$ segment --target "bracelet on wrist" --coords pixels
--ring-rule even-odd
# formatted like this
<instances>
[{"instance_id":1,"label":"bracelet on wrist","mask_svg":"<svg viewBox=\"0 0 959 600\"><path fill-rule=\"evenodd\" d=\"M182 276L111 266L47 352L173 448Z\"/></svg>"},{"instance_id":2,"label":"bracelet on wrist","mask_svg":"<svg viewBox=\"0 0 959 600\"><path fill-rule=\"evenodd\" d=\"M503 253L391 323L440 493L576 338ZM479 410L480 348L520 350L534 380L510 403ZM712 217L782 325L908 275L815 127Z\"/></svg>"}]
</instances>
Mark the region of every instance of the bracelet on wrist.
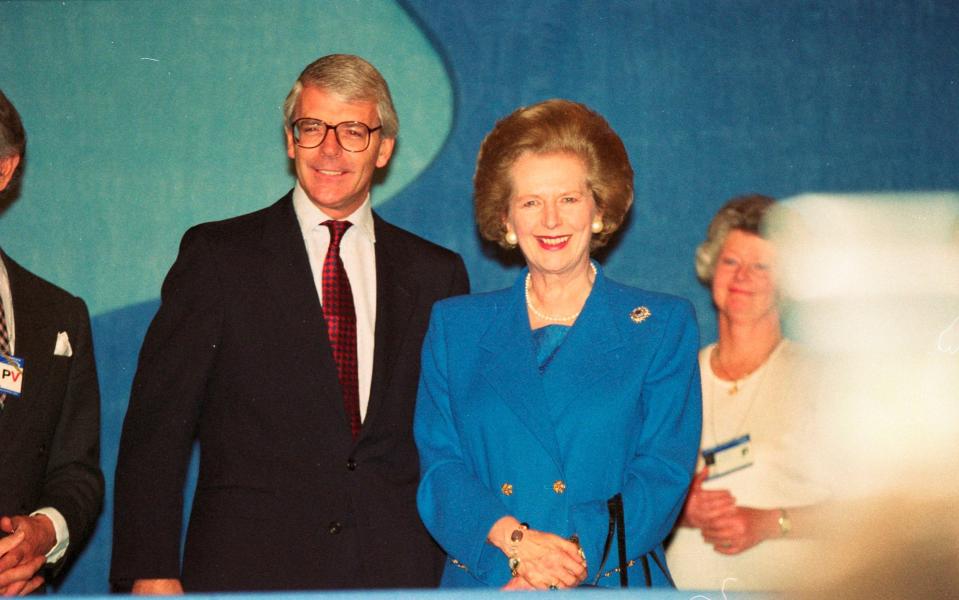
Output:
<instances>
[{"instance_id":1,"label":"bracelet on wrist","mask_svg":"<svg viewBox=\"0 0 959 600\"><path fill-rule=\"evenodd\" d=\"M520 560L515 556L510 556L508 559L508 566L512 577L514 578L518 576L518 569L520 565Z\"/></svg>"},{"instance_id":2,"label":"bracelet on wrist","mask_svg":"<svg viewBox=\"0 0 959 600\"><path fill-rule=\"evenodd\" d=\"M518 528L513 530L510 535L510 540L508 556L508 566L512 577L517 577L520 563L518 556L518 545L523 541L524 533L530 528L526 522L521 522Z\"/></svg>"},{"instance_id":3,"label":"bracelet on wrist","mask_svg":"<svg viewBox=\"0 0 959 600\"><path fill-rule=\"evenodd\" d=\"M524 532L528 530L529 528L528 524L524 522L521 522L518 528L513 530L510 537L510 541L513 543L518 543L522 541L524 536Z\"/></svg>"},{"instance_id":4,"label":"bracelet on wrist","mask_svg":"<svg viewBox=\"0 0 959 600\"><path fill-rule=\"evenodd\" d=\"M586 558L585 553L581 545L580 540L578 534L574 533L568 539L576 545L578 554L583 561L584 565L586 564Z\"/></svg>"}]
</instances>

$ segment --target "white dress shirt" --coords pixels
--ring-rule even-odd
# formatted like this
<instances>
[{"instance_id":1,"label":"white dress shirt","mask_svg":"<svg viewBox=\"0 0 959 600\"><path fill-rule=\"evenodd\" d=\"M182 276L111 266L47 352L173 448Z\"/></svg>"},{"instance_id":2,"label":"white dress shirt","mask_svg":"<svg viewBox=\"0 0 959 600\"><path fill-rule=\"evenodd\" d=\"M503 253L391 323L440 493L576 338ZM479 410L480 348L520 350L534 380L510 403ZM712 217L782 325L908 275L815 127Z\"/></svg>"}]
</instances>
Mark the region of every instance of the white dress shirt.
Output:
<instances>
[{"instance_id":1,"label":"white dress shirt","mask_svg":"<svg viewBox=\"0 0 959 600\"><path fill-rule=\"evenodd\" d=\"M356 312L359 403L361 421L365 419L369 402L373 365L376 301L376 280L375 237L370 195L346 220L353 224L344 234L340 244L340 256L350 283ZM332 218L315 206L297 181L293 194L293 206L301 229L308 255L317 294L322 304L322 279L323 265L330 242L330 229L320 224Z\"/></svg>"},{"instance_id":2,"label":"white dress shirt","mask_svg":"<svg viewBox=\"0 0 959 600\"><path fill-rule=\"evenodd\" d=\"M43 507L32 512L30 516L41 514L49 518L55 527L56 543L46 555L46 563L56 563L65 553L69 544L69 532L65 519L59 511L52 507ZM13 301L8 275L4 262L0 259L0 302L2 302L10 346L10 353L15 356L15 341L16 337ZM29 365L25 364L23 370L28 371Z\"/></svg>"},{"instance_id":3,"label":"white dress shirt","mask_svg":"<svg viewBox=\"0 0 959 600\"><path fill-rule=\"evenodd\" d=\"M7 271L4 262L0 259L0 302L2 302L5 318L11 354L15 354L15 322L13 309L12 296Z\"/></svg>"}]
</instances>

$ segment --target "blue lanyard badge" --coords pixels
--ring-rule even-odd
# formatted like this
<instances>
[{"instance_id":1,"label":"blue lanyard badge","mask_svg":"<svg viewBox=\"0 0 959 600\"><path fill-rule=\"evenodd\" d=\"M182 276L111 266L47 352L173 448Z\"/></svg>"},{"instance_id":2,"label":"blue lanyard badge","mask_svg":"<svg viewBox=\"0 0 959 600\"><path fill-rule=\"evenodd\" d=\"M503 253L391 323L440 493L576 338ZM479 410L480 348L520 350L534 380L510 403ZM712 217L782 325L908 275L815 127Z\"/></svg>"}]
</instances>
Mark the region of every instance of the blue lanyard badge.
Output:
<instances>
[{"instance_id":1,"label":"blue lanyard badge","mask_svg":"<svg viewBox=\"0 0 959 600\"><path fill-rule=\"evenodd\" d=\"M708 449L703 449L702 454L706 465L709 469L709 475L707 479L711 480L741 469L751 466L753 463L749 433L740 437L727 441Z\"/></svg>"},{"instance_id":2,"label":"blue lanyard badge","mask_svg":"<svg viewBox=\"0 0 959 600\"><path fill-rule=\"evenodd\" d=\"M20 396L23 382L23 371L24 361L22 358L0 354L0 393L3 393L14 396Z\"/></svg>"}]
</instances>

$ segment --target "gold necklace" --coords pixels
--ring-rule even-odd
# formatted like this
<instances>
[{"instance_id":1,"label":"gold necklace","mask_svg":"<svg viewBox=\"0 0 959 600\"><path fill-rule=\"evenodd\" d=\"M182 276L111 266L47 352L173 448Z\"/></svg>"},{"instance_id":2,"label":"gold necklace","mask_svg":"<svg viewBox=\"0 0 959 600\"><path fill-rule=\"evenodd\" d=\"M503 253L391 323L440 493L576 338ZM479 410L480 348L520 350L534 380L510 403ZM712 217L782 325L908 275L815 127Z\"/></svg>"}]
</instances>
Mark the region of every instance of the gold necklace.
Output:
<instances>
[{"instance_id":1,"label":"gold necklace","mask_svg":"<svg viewBox=\"0 0 959 600\"><path fill-rule=\"evenodd\" d=\"M774 356L778 350L782 345L782 338L771 352L766 356L761 364L749 374L762 370L761 374L750 397L749 402L738 426L734 429L734 433L732 437L727 439L739 437L750 415L756 399L764 383L766 376L771 368L770 363L774 360ZM714 400L710 407L710 419L714 445L721 443L716 433L715 416L717 411ZM719 378L714 372L712 377L715 386L715 379ZM731 391L727 393L732 396L736 391ZM714 352L718 350L718 345L714 348ZM745 379L750 375L746 375L740 381ZM704 402L707 400L704 395Z\"/></svg>"},{"instance_id":2,"label":"gold necklace","mask_svg":"<svg viewBox=\"0 0 959 600\"><path fill-rule=\"evenodd\" d=\"M721 353L718 344L714 347L713 351L717 359L717 363L723 372L722 374L724 379L732 381L732 386L727 393L731 396L739 392L739 383L750 377L757 370L762 367L779 346L781 342L781 338L772 349L754 369L744 374L740 378L734 379L730 374L730 372L723 362Z\"/></svg>"},{"instance_id":3,"label":"gold necklace","mask_svg":"<svg viewBox=\"0 0 959 600\"><path fill-rule=\"evenodd\" d=\"M747 373L740 379L734 379L730 376L729 371L722 360L721 354L717 345L714 350L717 359L717 363L723 371L723 378L732 381L732 386L727 392L730 396L738 393L739 389L739 382L743 379L748 378L751 373Z\"/></svg>"},{"instance_id":4,"label":"gold necklace","mask_svg":"<svg viewBox=\"0 0 959 600\"><path fill-rule=\"evenodd\" d=\"M526 304L530 311L535 315L542 320L552 322L564 322L573 321L578 317L582 310L582 308L573 315L565 316L558 316L548 315L539 311L533 304L531 298L531 273L527 273L525 284L525 298ZM590 261L590 265L595 279L597 272L596 266Z\"/></svg>"}]
</instances>

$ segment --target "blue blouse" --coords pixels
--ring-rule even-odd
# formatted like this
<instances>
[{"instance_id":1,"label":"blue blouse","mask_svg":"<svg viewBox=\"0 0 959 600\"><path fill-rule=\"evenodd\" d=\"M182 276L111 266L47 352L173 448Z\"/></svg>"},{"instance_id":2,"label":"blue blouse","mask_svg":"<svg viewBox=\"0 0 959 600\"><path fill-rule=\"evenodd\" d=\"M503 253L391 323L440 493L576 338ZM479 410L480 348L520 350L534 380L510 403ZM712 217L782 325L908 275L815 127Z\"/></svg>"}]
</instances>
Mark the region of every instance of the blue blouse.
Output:
<instances>
[{"instance_id":1,"label":"blue blouse","mask_svg":"<svg viewBox=\"0 0 959 600\"><path fill-rule=\"evenodd\" d=\"M570 327L564 325L553 324L532 330L532 335L536 356L538 368L541 375L544 373L565 339Z\"/></svg>"}]
</instances>

